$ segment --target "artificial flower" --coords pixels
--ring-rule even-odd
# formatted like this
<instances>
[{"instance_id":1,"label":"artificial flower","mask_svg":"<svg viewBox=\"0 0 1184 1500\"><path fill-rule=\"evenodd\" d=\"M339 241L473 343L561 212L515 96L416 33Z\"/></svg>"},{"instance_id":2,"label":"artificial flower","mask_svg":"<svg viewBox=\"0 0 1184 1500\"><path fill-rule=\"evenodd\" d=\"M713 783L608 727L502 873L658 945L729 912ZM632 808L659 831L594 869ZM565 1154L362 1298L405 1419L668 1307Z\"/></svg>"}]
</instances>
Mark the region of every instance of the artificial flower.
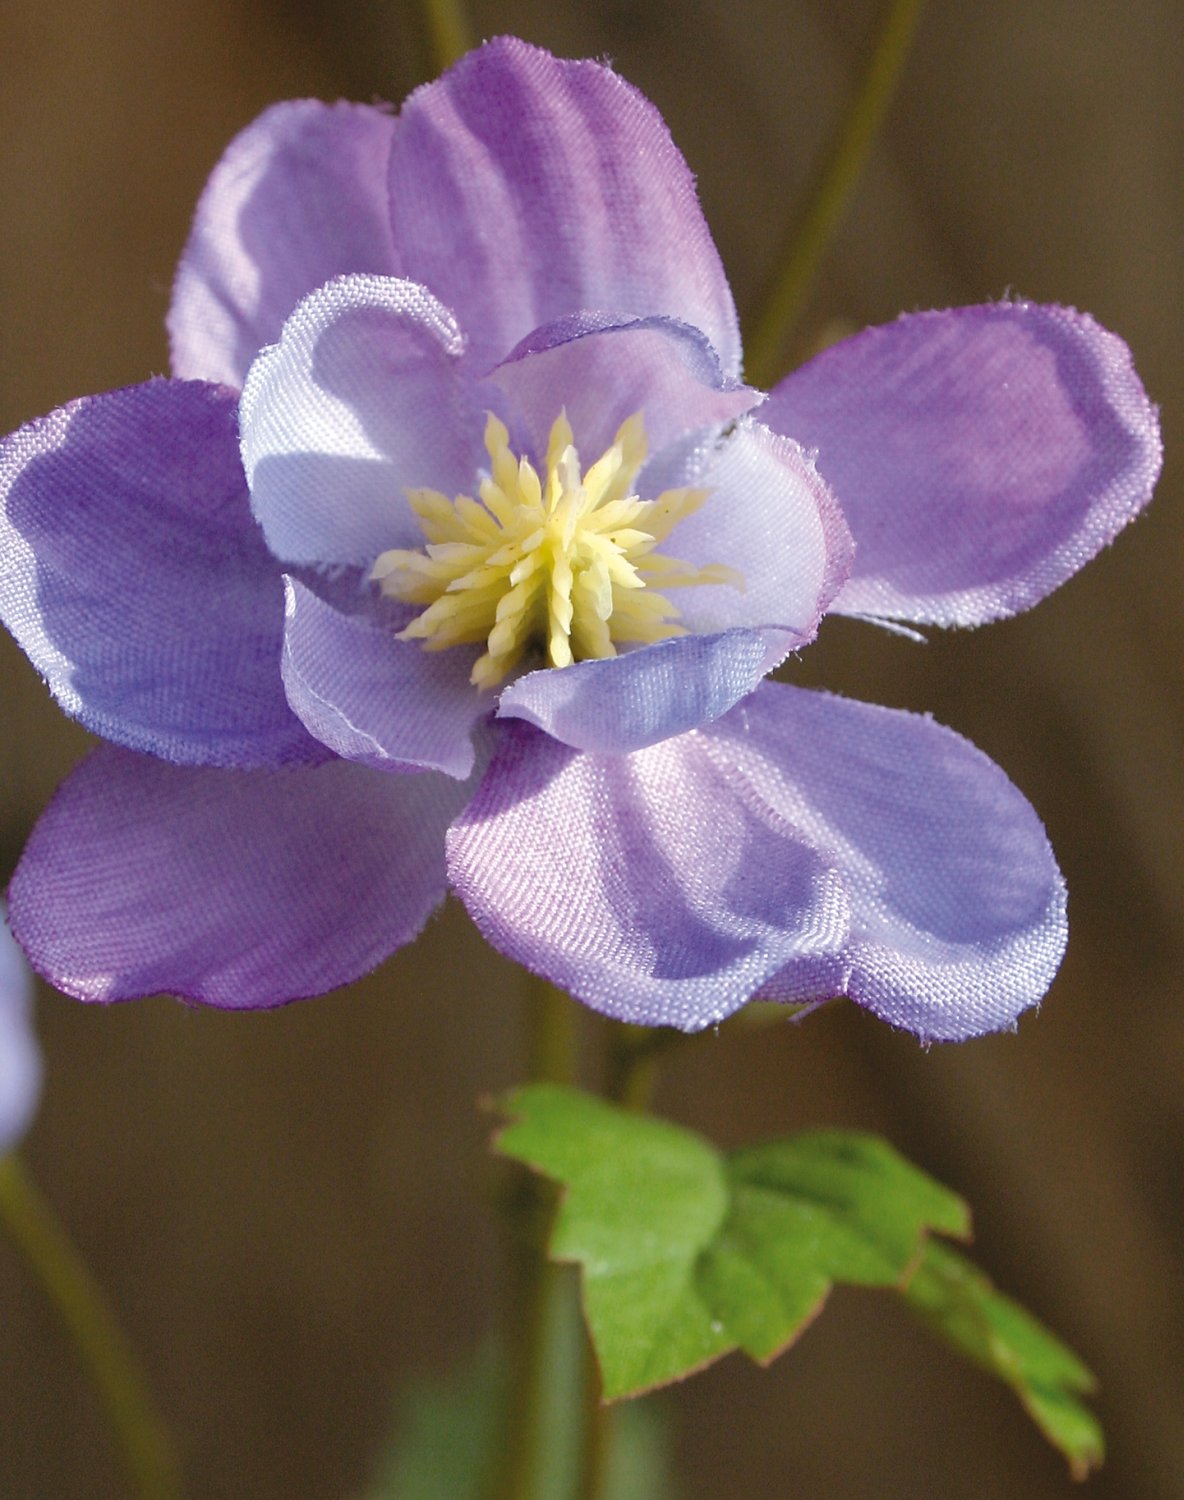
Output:
<instances>
[{"instance_id":1,"label":"artificial flower","mask_svg":"<svg viewBox=\"0 0 1184 1500\"><path fill-rule=\"evenodd\" d=\"M66 781L35 830L10 890L14 928L34 963L68 994L107 1001L163 990L224 1007L261 1007L324 991L360 975L415 935L451 885L492 945L609 1016L693 1030L717 1022L756 995L801 1002L843 995L924 1038L959 1038L1008 1026L1046 992L1065 945L1064 888L1037 816L1003 773L969 743L930 720L765 680L833 611L910 624L975 625L1031 606L1090 558L1146 503L1159 467L1157 423L1121 342L1075 311L1016 302L905 317L827 350L765 395L745 385L734 303L685 165L655 108L609 69L501 38L468 55L400 110L307 101L276 105L233 141L201 198L168 315L174 377L82 400L18 431L0 448L0 611L64 708L108 740Z\"/></svg>"}]
</instances>

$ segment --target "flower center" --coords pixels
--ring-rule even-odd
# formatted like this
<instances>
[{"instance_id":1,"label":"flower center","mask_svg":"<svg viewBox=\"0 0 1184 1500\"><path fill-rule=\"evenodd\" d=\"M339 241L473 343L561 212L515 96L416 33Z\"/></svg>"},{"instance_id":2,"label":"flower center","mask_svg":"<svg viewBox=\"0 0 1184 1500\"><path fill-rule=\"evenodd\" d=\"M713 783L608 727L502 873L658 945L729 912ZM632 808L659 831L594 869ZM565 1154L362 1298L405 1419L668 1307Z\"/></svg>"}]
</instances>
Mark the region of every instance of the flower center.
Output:
<instances>
[{"instance_id":1,"label":"flower center","mask_svg":"<svg viewBox=\"0 0 1184 1500\"><path fill-rule=\"evenodd\" d=\"M513 455L506 427L490 413L484 435L491 471L479 486L479 501L463 494L452 500L430 488L407 491L427 543L422 550L391 549L378 557L371 574L385 594L404 603L427 606L399 634L432 650L485 641L486 650L473 667L471 681L482 688L498 685L526 657L539 654L552 666L616 655L617 643L646 643L685 633L676 607L657 589L698 584L744 585L737 571L717 564L697 568L655 550L678 523L699 508L710 491L688 487L665 491L652 501L639 498L632 488L648 453L642 414L634 414L621 425L610 448L583 474L567 416L562 412L551 427L542 479L527 458Z\"/></svg>"}]
</instances>

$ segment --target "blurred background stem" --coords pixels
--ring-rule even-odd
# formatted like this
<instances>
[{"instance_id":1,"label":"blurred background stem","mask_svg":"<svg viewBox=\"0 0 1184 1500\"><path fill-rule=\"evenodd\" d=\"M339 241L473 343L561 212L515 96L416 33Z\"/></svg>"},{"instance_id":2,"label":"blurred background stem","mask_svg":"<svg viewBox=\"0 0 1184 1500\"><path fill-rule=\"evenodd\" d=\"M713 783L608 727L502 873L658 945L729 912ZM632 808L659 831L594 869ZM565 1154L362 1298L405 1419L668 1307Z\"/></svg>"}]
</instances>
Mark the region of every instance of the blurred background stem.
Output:
<instances>
[{"instance_id":1,"label":"blurred background stem","mask_svg":"<svg viewBox=\"0 0 1184 1500\"><path fill-rule=\"evenodd\" d=\"M134 1493L143 1500L178 1500L181 1492L174 1454L135 1358L100 1289L47 1200L41 1194L14 1153L0 1160L0 1216L47 1296L88 1373L112 1427Z\"/></svg>"},{"instance_id":2,"label":"blurred background stem","mask_svg":"<svg viewBox=\"0 0 1184 1500\"><path fill-rule=\"evenodd\" d=\"M759 307L746 341L745 376L755 386L768 389L783 373L784 347L807 302L821 258L847 209L871 147L895 91L923 5L923 0L890 0L866 70L853 102L841 121L808 186L774 264L778 269Z\"/></svg>"}]
</instances>

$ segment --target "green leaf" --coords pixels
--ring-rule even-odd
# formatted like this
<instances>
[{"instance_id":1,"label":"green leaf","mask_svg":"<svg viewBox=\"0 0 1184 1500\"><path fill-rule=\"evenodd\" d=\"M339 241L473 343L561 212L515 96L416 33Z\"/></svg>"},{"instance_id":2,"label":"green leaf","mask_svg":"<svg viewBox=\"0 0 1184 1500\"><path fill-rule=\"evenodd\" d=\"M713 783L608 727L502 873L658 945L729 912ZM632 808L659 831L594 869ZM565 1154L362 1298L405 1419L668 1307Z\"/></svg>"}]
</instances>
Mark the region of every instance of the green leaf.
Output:
<instances>
[{"instance_id":1,"label":"green leaf","mask_svg":"<svg viewBox=\"0 0 1184 1500\"><path fill-rule=\"evenodd\" d=\"M633 1394L675 1380L735 1347L735 1342L697 1294L694 1272L699 1257L715 1239L728 1211L729 1191L722 1159L704 1139L667 1122L633 1114L570 1088L541 1084L518 1090L503 1101L504 1112L515 1120L498 1138L497 1149L567 1186L549 1247L552 1258L582 1265L584 1308L600 1363L606 1398Z\"/></svg>"},{"instance_id":2,"label":"green leaf","mask_svg":"<svg viewBox=\"0 0 1184 1500\"><path fill-rule=\"evenodd\" d=\"M893 1287L902 1285L931 1228L957 1235L968 1233L968 1213L961 1200L929 1179L876 1137L832 1131L814 1132L724 1157L700 1136L664 1121L634 1114L568 1088L536 1084L509 1095L502 1107L515 1122L500 1134L497 1149L566 1186L550 1246L551 1257L581 1264L586 1318L598 1357L606 1400L629 1396L682 1377L738 1347L765 1362L791 1342L819 1309L834 1282Z\"/></svg>"},{"instance_id":3,"label":"green leaf","mask_svg":"<svg viewBox=\"0 0 1184 1500\"><path fill-rule=\"evenodd\" d=\"M1100 1426L1079 1397L1094 1390L1096 1384L1090 1372L1065 1345L1015 1302L997 1291L987 1277L962 1255L940 1242L930 1242L904 1294L910 1307L933 1330L964 1355L1011 1386L1046 1438L1066 1457L1074 1478L1083 1478L1103 1461L1104 1441Z\"/></svg>"}]
</instances>

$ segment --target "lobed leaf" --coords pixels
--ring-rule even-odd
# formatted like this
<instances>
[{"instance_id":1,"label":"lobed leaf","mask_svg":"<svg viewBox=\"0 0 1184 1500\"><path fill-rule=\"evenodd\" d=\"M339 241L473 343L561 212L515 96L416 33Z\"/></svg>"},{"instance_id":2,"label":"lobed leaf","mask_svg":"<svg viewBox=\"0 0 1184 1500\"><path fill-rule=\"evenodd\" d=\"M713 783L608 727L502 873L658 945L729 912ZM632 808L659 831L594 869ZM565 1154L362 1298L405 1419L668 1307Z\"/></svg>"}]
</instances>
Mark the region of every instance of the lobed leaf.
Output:
<instances>
[{"instance_id":1,"label":"lobed leaf","mask_svg":"<svg viewBox=\"0 0 1184 1500\"><path fill-rule=\"evenodd\" d=\"M890 1287L902 1285L932 1228L956 1235L969 1231L966 1206L875 1137L832 1131L813 1132L725 1157L695 1133L556 1085L534 1085L507 1096L503 1109L515 1121L499 1137L497 1149L566 1186L549 1249L553 1258L582 1265L585 1314L600 1364L605 1399L627 1397L683 1377L737 1347L765 1362L791 1342L816 1313L835 1282Z\"/></svg>"},{"instance_id":2,"label":"lobed leaf","mask_svg":"<svg viewBox=\"0 0 1184 1500\"><path fill-rule=\"evenodd\" d=\"M1092 1374L1060 1340L1013 1300L1000 1293L977 1267L949 1246L931 1240L905 1292L906 1301L923 1322L965 1356L1009 1384L1044 1435L1067 1458L1073 1478L1083 1478L1103 1461L1104 1441L1100 1425L1079 1397L1096 1389Z\"/></svg>"}]
</instances>

